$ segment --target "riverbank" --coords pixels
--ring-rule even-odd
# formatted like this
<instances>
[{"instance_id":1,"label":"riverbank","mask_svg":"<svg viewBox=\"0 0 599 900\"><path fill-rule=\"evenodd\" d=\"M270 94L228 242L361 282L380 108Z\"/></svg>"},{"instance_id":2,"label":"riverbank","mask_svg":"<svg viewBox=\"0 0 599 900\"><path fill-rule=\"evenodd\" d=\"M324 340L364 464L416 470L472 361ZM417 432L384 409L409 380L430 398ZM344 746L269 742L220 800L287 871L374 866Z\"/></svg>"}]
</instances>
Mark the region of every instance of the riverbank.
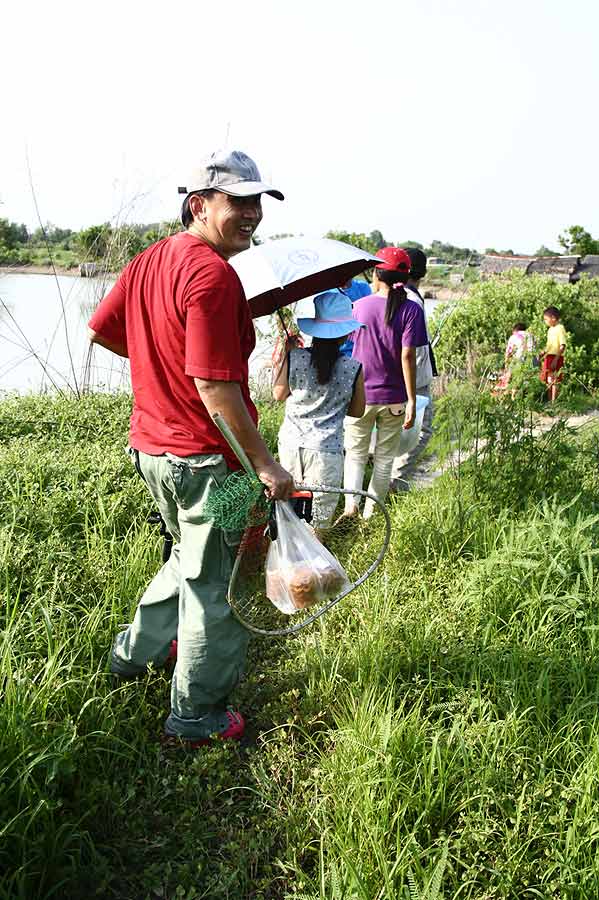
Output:
<instances>
[{"instance_id":1,"label":"riverbank","mask_svg":"<svg viewBox=\"0 0 599 900\"><path fill-rule=\"evenodd\" d=\"M73 269L69 269L58 267L30 265L23 266L0 266L0 275L26 274L47 275L56 275L75 277L80 277L78 268Z\"/></svg>"}]
</instances>

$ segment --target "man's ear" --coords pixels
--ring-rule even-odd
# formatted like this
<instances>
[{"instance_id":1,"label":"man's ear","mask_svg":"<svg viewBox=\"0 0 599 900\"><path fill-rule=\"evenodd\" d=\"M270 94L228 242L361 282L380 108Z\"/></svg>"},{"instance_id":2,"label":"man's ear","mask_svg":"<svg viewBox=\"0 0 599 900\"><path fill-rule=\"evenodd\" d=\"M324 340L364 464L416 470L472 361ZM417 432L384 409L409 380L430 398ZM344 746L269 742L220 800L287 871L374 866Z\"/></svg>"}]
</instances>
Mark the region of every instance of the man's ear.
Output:
<instances>
[{"instance_id":1,"label":"man's ear","mask_svg":"<svg viewBox=\"0 0 599 900\"><path fill-rule=\"evenodd\" d=\"M205 221L206 215L206 198L198 194L193 194L189 199L189 209L195 221L198 217L201 221Z\"/></svg>"}]
</instances>

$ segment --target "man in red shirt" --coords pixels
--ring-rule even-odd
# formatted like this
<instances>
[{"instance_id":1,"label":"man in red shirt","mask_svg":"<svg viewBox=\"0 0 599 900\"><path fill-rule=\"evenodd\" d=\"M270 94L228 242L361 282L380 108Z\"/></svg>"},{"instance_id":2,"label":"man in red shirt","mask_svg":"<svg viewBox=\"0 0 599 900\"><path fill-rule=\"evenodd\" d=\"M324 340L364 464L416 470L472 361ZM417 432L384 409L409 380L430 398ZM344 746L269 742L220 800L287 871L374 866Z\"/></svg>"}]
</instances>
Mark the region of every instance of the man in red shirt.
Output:
<instances>
[{"instance_id":1,"label":"man in red shirt","mask_svg":"<svg viewBox=\"0 0 599 900\"><path fill-rule=\"evenodd\" d=\"M211 155L181 192L186 194L181 215L186 230L152 245L128 264L89 322L90 340L129 359L134 399L129 440L139 468L176 543L170 557L147 588L140 601L132 625L116 637L111 656L111 672L127 678L145 672L149 661L158 667L165 663L172 641L177 637L177 660L172 682L171 711L165 726L166 736L183 739L195 747L214 738L240 738L245 727L241 713L228 708L225 700L243 672L248 635L232 615L226 599L237 539L213 526L202 514L206 500L238 463L210 417L217 411L225 417L272 498L287 499L293 488L292 477L273 459L257 429L257 413L248 389L248 359L256 343L253 325L241 283L227 259L248 247L262 217L261 196L265 192L282 201L283 194L263 183L255 163L242 152Z\"/></svg>"}]
</instances>

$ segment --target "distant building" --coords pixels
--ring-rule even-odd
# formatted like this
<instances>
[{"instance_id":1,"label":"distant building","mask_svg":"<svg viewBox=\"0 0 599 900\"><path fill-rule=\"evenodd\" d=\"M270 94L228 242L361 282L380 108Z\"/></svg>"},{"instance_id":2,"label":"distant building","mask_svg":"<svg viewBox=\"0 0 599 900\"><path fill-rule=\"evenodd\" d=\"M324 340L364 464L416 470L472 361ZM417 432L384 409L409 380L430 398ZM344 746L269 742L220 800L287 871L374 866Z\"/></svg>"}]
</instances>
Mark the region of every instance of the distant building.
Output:
<instances>
[{"instance_id":1,"label":"distant building","mask_svg":"<svg viewBox=\"0 0 599 900\"><path fill-rule=\"evenodd\" d=\"M599 278L599 255L588 255L581 258L571 279L572 282L577 282L582 276Z\"/></svg>"},{"instance_id":2,"label":"distant building","mask_svg":"<svg viewBox=\"0 0 599 900\"><path fill-rule=\"evenodd\" d=\"M503 274L513 269L519 269L527 271L528 267L535 257L531 256L501 255L497 254L485 254L482 259L480 271L482 277L489 277L495 275Z\"/></svg>"},{"instance_id":3,"label":"distant building","mask_svg":"<svg viewBox=\"0 0 599 900\"><path fill-rule=\"evenodd\" d=\"M568 283L571 281L578 264L579 258L575 256L560 256L556 257L540 257L533 260L527 270L527 274L535 274L548 275L554 280L563 283Z\"/></svg>"},{"instance_id":4,"label":"distant building","mask_svg":"<svg viewBox=\"0 0 599 900\"><path fill-rule=\"evenodd\" d=\"M483 278L499 275L514 269L521 269L527 274L538 274L548 276L558 282L565 283L574 283L584 276L591 277L599 277L599 255L590 255L585 257L567 256L536 257L487 254L482 259L480 271Z\"/></svg>"}]
</instances>

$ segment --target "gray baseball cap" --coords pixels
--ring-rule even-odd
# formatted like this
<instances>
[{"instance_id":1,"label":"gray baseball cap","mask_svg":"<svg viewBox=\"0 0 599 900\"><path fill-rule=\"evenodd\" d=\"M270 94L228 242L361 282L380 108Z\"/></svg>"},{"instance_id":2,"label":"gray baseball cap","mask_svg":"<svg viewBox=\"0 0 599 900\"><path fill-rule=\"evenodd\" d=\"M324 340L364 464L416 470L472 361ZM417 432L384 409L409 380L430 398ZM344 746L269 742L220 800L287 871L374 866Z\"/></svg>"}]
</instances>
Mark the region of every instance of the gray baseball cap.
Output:
<instances>
[{"instance_id":1,"label":"gray baseball cap","mask_svg":"<svg viewBox=\"0 0 599 900\"><path fill-rule=\"evenodd\" d=\"M266 193L279 200L284 200L284 196L281 192L262 182L259 171L254 161L241 151L234 150L229 152L215 152L202 161L201 166L192 173L186 185L178 187L178 193L187 195L196 191L207 190L216 190L230 195L243 197Z\"/></svg>"}]
</instances>

